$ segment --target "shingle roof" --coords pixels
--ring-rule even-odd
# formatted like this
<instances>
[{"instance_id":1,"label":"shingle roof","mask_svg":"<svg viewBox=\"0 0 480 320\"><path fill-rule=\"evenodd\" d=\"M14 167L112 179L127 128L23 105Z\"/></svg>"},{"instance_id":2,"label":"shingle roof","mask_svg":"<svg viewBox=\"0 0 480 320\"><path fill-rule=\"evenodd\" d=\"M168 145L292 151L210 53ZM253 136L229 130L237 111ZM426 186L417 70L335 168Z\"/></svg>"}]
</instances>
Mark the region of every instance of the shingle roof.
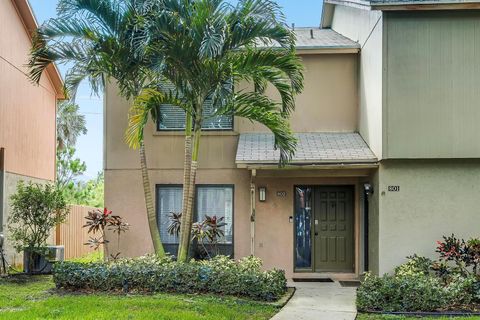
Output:
<instances>
[{"instance_id":1,"label":"shingle roof","mask_svg":"<svg viewBox=\"0 0 480 320\"><path fill-rule=\"evenodd\" d=\"M377 162L377 158L358 133L297 133L298 143L296 152L291 163L296 164L321 164L344 163L373 163ZM277 164L280 156L279 150L274 150L274 136L270 133L245 133L240 135L236 158L236 164Z\"/></svg>"},{"instance_id":2,"label":"shingle roof","mask_svg":"<svg viewBox=\"0 0 480 320\"><path fill-rule=\"evenodd\" d=\"M297 38L296 45L296 49L334 49L338 48L351 49L358 49L360 48L359 44L344 36L330 29L321 29L317 27L307 28L302 27L300 28L295 28L294 32ZM272 47L279 47L279 44L273 44ZM313 39L311 36L311 32L313 32Z\"/></svg>"},{"instance_id":3,"label":"shingle roof","mask_svg":"<svg viewBox=\"0 0 480 320\"><path fill-rule=\"evenodd\" d=\"M360 48L359 44L344 36L330 29L308 28L295 28L294 32L295 32L297 38L296 47L298 49L321 48ZM313 33L313 39L311 36L311 29Z\"/></svg>"}]
</instances>

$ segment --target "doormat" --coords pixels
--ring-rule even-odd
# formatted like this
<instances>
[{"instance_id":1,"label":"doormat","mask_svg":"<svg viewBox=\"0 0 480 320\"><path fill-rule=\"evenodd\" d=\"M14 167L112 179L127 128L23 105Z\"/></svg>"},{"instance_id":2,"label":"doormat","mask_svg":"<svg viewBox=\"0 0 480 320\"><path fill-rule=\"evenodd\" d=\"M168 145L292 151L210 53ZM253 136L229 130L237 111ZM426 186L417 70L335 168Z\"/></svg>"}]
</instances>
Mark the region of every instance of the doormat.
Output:
<instances>
[{"instance_id":1,"label":"doormat","mask_svg":"<svg viewBox=\"0 0 480 320\"><path fill-rule=\"evenodd\" d=\"M295 282L335 282L330 278L293 278L291 279Z\"/></svg>"},{"instance_id":2,"label":"doormat","mask_svg":"<svg viewBox=\"0 0 480 320\"><path fill-rule=\"evenodd\" d=\"M359 287L361 283L362 282L358 281L353 280L351 281L339 281L340 285L343 287Z\"/></svg>"}]
</instances>

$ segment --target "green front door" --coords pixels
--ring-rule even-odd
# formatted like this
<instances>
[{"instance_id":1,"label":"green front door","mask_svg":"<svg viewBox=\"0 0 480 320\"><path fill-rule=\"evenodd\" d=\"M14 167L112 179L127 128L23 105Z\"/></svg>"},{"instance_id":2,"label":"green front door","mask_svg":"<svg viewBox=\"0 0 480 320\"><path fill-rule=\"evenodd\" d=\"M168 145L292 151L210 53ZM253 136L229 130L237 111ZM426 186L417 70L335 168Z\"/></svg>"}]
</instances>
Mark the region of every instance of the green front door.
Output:
<instances>
[{"instance_id":1,"label":"green front door","mask_svg":"<svg viewBox=\"0 0 480 320\"><path fill-rule=\"evenodd\" d=\"M324 186L315 188L314 197L314 217L313 221L314 241L314 269L318 272L354 272L354 204L353 188L348 186Z\"/></svg>"},{"instance_id":2,"label":"green front door","mask_svg":"<svg viewBox=\"0 0 480 320\"><path fill-rule=\"evenodd\" d=\"M294 216L294 232L295 250L294 254L295 271L302 272L354 272L354 186L295 186Z\"/></svg>"}]
</instances>

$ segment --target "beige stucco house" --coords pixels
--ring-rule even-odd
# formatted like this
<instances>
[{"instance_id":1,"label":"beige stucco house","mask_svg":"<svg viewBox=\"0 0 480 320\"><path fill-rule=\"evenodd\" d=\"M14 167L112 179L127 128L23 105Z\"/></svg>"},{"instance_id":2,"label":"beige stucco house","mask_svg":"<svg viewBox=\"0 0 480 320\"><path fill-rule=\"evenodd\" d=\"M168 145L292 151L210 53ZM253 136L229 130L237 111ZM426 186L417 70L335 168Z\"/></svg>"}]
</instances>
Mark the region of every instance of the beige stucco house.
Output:
<instances>
[{"instance_id":1,"label":"beige stucco house","mask_svg":"<svg viewBox=\"0 0 480 320\"><path fill-rule=\"evenodd\" d=\"M285 168L277 168L279 154L273 149L273 137L260 125L235 118L214 118L205 122L197 183L196 212L201 217L206 214L226 217L225 237L221 249L237 258L253 254L263 259L266 268L283 268L289 277L314 277L325 275L354 278L366 270L382 273L390 271L410 254L433 255L436 241L443 235L454 233L462 237L479 236L480 160L480 142L478 128L480 121L480 10L480 3L465 1L401 1L324 0L321 28L297 28L297 51L305 66L305 91L296 98L296 109L290 123L300 140L294 160ZM152 252L145 211L137 150L129 150L123 139L129 104L118 96L116 86L108 85L105 96L105 202L107 207L127 219L133 227L125 236L123 254L134 256ZM169 213L181 211L184 115L176 107L160 106L165 116L160 123L150 125L145 136L149 169L162 239L167 249L175 253L177 238L168 235Z\"/></svg>"},{"instance_id":2,"label":"beige stucco house","mask_svg":"<svg viewBox=\"0 0 480 320\"><path fill-rule=\"evenodd\" d=\"M31 39L33 32L38 27L27 0L1 0L0 5L0 232L6 232L6 249L9 262L14 264L21 263L20 257L16 255L10 244L7 226L9 207L9 198L15 192L18 181L50 182L55 179L56 117L56 105L58 99L63 99L63 85L61 77L54 65L48 67L38 86L32 83L28 77L28 70L26 66L31 47Z\"/></svg>"}]
</instances>

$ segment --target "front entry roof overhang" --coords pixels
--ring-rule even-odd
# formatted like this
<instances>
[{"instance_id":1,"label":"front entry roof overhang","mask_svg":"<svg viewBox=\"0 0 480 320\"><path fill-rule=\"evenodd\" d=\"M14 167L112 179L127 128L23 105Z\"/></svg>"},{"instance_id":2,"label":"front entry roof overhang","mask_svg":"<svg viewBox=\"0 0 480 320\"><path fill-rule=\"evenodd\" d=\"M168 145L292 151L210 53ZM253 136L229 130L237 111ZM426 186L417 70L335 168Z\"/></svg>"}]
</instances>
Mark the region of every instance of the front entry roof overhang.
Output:
<instances>
[{"instance_id":1,"label":"front entry roof overhang","mask_svg":"<svg viewBox=\"0 0 480 320\"><path fill-rule=\"evenodd\" d=\"M324 169L349 168L373 168L378 166L378 159L358 133L344 133L316 132L314 133L295 133L298 140L296 152L291 161L286 168L311 169L319 168ZM279 150L274 150L274 136L270 133L245 133L240 135L236 157L236 163L238 168L259 168L272 169L278 166L280 155Z\"/></svg>"}]
</instances>

